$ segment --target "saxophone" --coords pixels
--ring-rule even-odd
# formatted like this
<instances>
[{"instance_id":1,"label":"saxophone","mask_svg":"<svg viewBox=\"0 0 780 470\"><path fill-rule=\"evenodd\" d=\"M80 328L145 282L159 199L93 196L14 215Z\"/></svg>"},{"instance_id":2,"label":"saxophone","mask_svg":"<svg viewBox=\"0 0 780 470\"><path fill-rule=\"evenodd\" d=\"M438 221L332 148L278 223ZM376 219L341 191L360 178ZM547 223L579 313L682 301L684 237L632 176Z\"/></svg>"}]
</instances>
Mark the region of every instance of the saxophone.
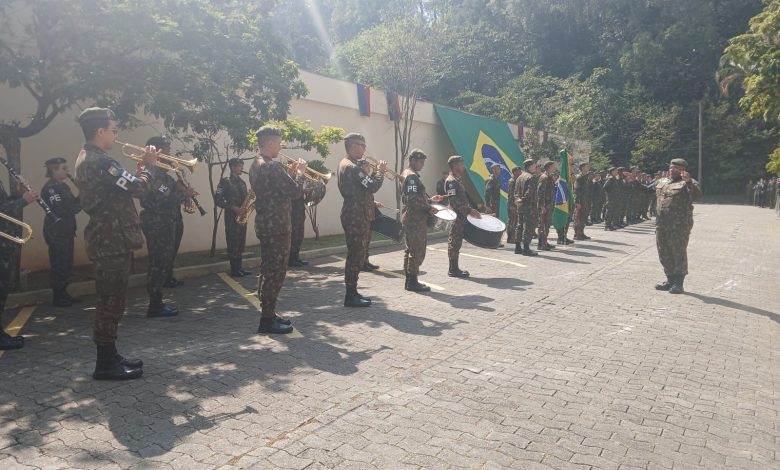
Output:
<instances>
[{"instance_id":1,"label":"saxophone","mask_svg":"<svg viewBox=\"0 0 780 470\"><path fill-rule=\"evenodd\" d=\"M241 215L236 216L236 223L240 225L246 225L252 212L254 211L255 207L254 203L256 198L256 196L253 190L249 190L249 191L241 206L242 209L248 209L245 215L241 216Z\"/></svg>"}]
</instances>

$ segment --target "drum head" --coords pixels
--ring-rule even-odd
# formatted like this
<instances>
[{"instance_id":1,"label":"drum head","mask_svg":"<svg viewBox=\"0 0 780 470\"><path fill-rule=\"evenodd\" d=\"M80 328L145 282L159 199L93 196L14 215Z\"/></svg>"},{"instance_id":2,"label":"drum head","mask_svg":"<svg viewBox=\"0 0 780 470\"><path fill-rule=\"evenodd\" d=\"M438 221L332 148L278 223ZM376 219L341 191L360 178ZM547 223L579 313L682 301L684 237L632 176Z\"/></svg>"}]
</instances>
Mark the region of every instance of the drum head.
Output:
<instances>
[{"instance_id":1,"label":"drum head","mask_svg":"<svg viewBox=\"0 0 780 470\"><path fill-rule=\"evenodd\" d=\"M431 206L439 210L435 215L438 218L447 221L452 221L456 219L457 215L455 211L446 206L439 204L431 204Z\"/></svg>"},{"instance_id":2,"label":"drum head","mask_svg":"<svg viewBox=\"0 0 780 470\"><path fill-rule=\"evenodd\" d=\"M493 216L485 214L483 213L480 219L475 218L470 215L467 218L468 222L477 227L484 230L491 232L502 232L507 228L503 221Z\"/></svg>"}]
</instances>

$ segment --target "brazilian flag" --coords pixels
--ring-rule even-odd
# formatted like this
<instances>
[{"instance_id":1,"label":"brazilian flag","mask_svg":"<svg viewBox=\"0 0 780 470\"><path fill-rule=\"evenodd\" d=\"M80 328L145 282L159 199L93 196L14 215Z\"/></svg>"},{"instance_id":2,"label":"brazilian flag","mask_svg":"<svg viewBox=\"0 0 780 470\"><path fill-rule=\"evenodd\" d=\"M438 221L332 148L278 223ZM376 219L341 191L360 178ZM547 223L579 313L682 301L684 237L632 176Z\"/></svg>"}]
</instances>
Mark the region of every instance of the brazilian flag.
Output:
<instances>
[{"instance_id":1,"label":"brazilian flag","mask_svg":"<svg viewBox=\"0 0 780 470\"><path fill-rule=\"evenodd\" d=\"M459 111L454 109L436 105L435 109L457 153L463 157L468 175L474 184L476 191L484 199L484 185L491 175L490 167L498 163L501 167L499 178L501 189L501 201L500 212L505 222L507 215L506 205L508 184L512 176L511 169L517 166L521 166L524 159L522 151L518 148L517 144L507 123Z\"/></svg>"},{"instance_id":2,"label":"brazilian flag","mask_svg":"<svg viewBox=\"0 0 780 470\"><path fill-rule=\"evenodd\" d=\"M560 152L560 175L556 185L555 204L552 216L552 224L557 229L563 229L569 221L573 212L574 203L572 195L572 186L571 181L573 158L565 149Z\"/></svg>"}]
</instances>

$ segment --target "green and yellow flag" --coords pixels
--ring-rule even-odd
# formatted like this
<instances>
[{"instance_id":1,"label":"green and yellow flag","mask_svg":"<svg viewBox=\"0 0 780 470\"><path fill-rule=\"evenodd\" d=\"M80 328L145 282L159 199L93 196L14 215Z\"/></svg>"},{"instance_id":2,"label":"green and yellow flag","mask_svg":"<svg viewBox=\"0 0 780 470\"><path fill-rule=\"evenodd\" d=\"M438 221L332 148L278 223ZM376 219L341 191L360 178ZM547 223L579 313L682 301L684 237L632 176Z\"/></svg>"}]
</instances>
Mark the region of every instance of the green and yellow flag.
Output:
<instances>
[{"instance_id":1,"label":"green and yellow flag","mask_svg":"<svg viewBox=\"0 0 780 470\"><path fill-rule=\"evenodd\" d=\"M521 166L524 158L507 123L467 113L438 105L434 106L457 153L463 157L468 175L471 179L478 193L484 198L484 183L491 176L490 168L495 164L500 164L501 172L499 177L501 189L501 208L500 212L505 220L507 215L506 203L508 184L512 176L511 169L516 166Z\"/></svg>"},{"instance_id":2,"label":"green and yellow flag","mask_svg":"<svg viewBox=\"0 0 780 470\"><path fill-rule=\"evenodd\" d=\"M557 183L555 199L555 205L552 216L552 220L553 226L557 229L561 229L565 227L573 214L574 201L573 201L571 180L573 160L573 156L568 154L565 149L560 152L560 175Z\"/></svg>"}]
</instances>

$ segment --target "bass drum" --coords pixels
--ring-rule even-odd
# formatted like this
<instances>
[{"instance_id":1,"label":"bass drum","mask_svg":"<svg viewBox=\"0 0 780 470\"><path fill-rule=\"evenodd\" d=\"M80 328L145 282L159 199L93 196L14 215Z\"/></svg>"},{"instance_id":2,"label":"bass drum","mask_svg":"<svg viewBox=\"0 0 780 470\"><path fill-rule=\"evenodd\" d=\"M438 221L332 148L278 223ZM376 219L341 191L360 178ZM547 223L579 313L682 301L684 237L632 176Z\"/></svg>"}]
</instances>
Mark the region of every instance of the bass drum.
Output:
<instances>
[{"instance_id":1,"label":"bass drum","mask_svg":"<svg viewBox=\"0 0 780 470\"><path fill-rule=\"evenodd\" d=\"M371 224L371 230L397 242L402 240L403 232L401 223L394 218L385 215L380 212L379 209L376 209L375 217Z\"/></svg>"},{"instance_id":2,"label":"bass drum","mask_svg":"<svg viewBox=\"0 0 780 470\"><path fill-rule=\"evenodd\" d=\"M480 219L475 218L470 215L467 218L468 223L466 224L464 232L464 238L470 243L476 246L484 248L495 249L500 246L504 231L506 230L506 226L502 220L490 215L482 214Z\"/></svg>"},{"instance_id":3,"label":"bass drum","mask_svg":"<svg viewBox=\"0 0 780 470\"><path fill-rule=\"evenodd\" d=\"M308 206L313 206L319 204L326 195L326 184L320 180L311 180L307 179L303 186L304 194L304 203Z\"/></svg>"}]
</instances>

